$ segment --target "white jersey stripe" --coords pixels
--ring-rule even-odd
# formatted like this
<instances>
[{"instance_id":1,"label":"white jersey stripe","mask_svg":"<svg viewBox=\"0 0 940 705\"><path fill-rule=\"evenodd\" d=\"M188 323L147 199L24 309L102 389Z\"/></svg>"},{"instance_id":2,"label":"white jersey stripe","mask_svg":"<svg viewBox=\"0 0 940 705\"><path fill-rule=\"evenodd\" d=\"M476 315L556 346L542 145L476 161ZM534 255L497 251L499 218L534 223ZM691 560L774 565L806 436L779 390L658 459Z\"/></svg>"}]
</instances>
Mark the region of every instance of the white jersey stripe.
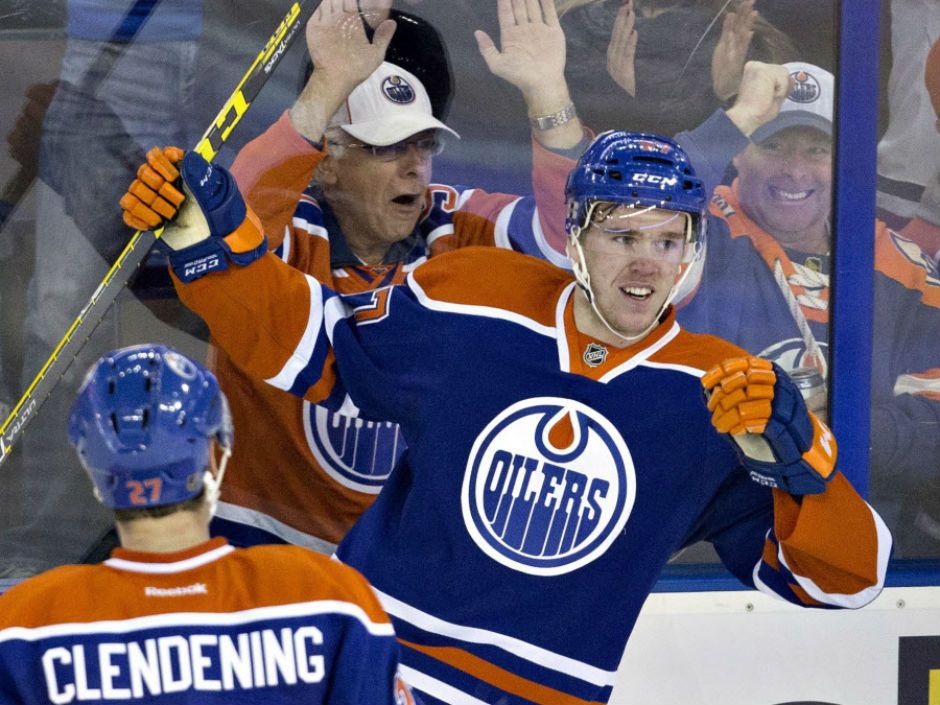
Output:
<instances>
[{"instance_id":1,"label":"white jersey stripe","mask_svg":"<svg viewBox=\"0 0 940 705\"><path fill-rule=\"evenodd\" d=\"M554 265L569 271L571 270L571 263L565 254L560 253L552 248L548 243L545 237L541 224L538 208L535 208L533 214L531 228L540 251L545 258Z\"/></svg>"},{"instance_id":2,"label":"white jersey stripe","mask_svg":"<svg viewBox=\"0 0 940 705\"><path fill-rule=\"evenodd\" d=\"M325 540L300 531L268 515L258 511L220 501L217 507L216 516L221 519L258 529L295 545L301 546L326 555L331 555L336 549L336 545Z\"/></svg>"},{"instance_id":3,"label":"white jersey stripe","mask_svg":"<svg viewBox=\"0 0 940 705\"><path fill-rule=\"evenodd\" d=\"M450 685L408 666L401 664L398 669L406 683L414 689L427 694L451 705L488 705L487 703L472 696Z\"/></svg>"},{"instance_id":4,"label":"white jersey stripe","mask_svg":"<svg viewBox=\"0 0 940 705\"><path fill-rule=\"evenodd\" d=\"M514 312L494 307L475 305L462 304L440 301L430 298L420 285L416 281L412 272L406 280L408 286L414 293L419 302L427 308L436 311L447 312L464 315L478 316L505 320L551 338L556 338L557 332L554 327L544 325L530 318Z\"/></svg>"},{"instance_id":5,"label":"white jersey stripe","mask_svg":"<svg viewBox=\"0 0 940 705\"><path fill-rule=\"evenodd\" d=\"M318 237L325 240L329 239L327 230L322 226L310 222L302 218L294 217L292 223L294 227L304 231L311 235Z\"/></svg>"},{"instance_id":6,"label":"white jersey stripe","mask_svg":"<svg viewBox=\"0 0 940 705\"><path fill-rule=\"evenodd\" d=\"M196 556L172 563L154 563L134 561L117 558L110 558L104 561L104 564L111 568L131 572L151 574L170 574L189 570L215 561L233 552L234 548L230 545L224 545Z\"/></svg>"},{"instance_id":7,"label":"white jersey stripe","mask_svg":"<svg viewBox=\"0 0 940 705\"><path fill-rule=\"evenodd\" d=\"M517 198L502 209L499 214L495 222L494 233L495 242L496 246L506 249L513 249L509 236L509 224L513 213L517 205L523 198Z\"/></svg>"},{"instance_id":8,"label":"white jersey stripe","mask_svg":"<svg viewBox=\"0 0 940 705\"><path fill-rule=\"evenodd\" d=\"M425 631L471 643L494 646L543 668L547 668L598 686L613 686L617 671L608 671L563 655L552 652L520 639L488 630L450 623L404 603L374 588L385 610L391 615L416 626Z\"/></svg>"},{"instance_id":9,"label":"white jersey stripe","mask_svg":"<svg viewBox=\"0 0 940 705\"><path fill-rule=\"evenodd\" d=\"M341 615L354 618L372 634L378 636L395 636L391 623L374 623L359 605L337 600L316 600L306 602L255 608L234 612L182 612L152 615L127 619L57 624L31 628L11 627L0 631L0 642L11 640L35 641L40 639L67 636L106 634L123 634L157 628L213 627L243 625L280 619L328 615Z\"/></svg>"},{"instance_id":10,"label":"white jersey stripe","mask_svg":"<svg viewBox=\"0 0 940 705\"><path fill-rule=\"evenodd\" d=\"M277 375L264 381L275 387L286 391L291 389L297 377L310 362L323 322L323 306L321 285L309 275L305 275L310 293L310 313L306 329L299 343L280 371Z\"/></svg>"},{"instance_id":11,"label":"white jersey stripe","mask_svg":"<svg viewBox=\"0 0 940 705\"><path fill-rule=\"evenodd\" d=\"M850 594L828 593L818 586L813 580L795 573L787 562L782 544L778 548L778 557L780 561L794 577L802 588L814 599L826 604L846 608L860 608L875 599L881 592L884 584L892 543L892 537L886 525L879 515L866 503L874 522L878 541L877 572L875 584L856 593Z\"/></svg>"}]
</instances>

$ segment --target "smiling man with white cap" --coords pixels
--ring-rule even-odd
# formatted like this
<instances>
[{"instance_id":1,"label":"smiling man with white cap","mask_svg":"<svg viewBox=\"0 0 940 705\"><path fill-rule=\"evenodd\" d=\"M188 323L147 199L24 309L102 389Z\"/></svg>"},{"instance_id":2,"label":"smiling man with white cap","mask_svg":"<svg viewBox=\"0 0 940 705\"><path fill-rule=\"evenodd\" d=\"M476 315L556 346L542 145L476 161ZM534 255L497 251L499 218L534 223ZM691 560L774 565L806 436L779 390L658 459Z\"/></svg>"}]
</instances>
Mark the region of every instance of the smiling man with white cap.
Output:
<instances>
[{"instance_id":1,"label":"smiling man with white cap","mask_svg":"<svg viewBox=\"0 0 940 705\"><path fill-rule=\"evenodd\" d=\"M324 1L307 27L307 43L315 69L294 105L271 127L242 150L232 168L248 204L258 214L272 249L285 261L318 280L346 293L375 291L400 282L424 258L467 245L510 247L564 265L564 187L573 154L588 142L571 103L564 77L565 42L550 0L541 0L539 17L517 16L509 0L499 0L501 50L483 32L476 34L481 54L493 73L520 88L533 130L533 196L524 197L431 183L433 158L445 140L458 138L432 111L439 91L429 95L419 76L433 89L447 83L414 61L400 60L413 70L382 60L403 51L386 51L392 31L415 30L420 19L392 13L398 24L368 15L364 18L375 30L370 42L354 0ZM221 350L215 350L213 363L243 438L235 450L213 529L240 545L286 541L329 552L379 492L404 447L397 426L354 419L355 410L338 414L285 393L285 377L264 382L249 377Z\"/></svg>"},{"instance_id":2,"label":"smiling man with white cap","mask_svg":"<svg viewBox=\"0 0 940 705\"><path fill-rule=\"evenodd\" d=\"M679 312L679 321L690 330L718 335L801 376L815 374L827 378L831 257L832 146L834 83L832 73L811 64L795 62L783 65L791 83L783 104L769 98L751 106L751 115L762 115L743 130L720 111L694 131L677 136L697 165L706 165L712 181L732 162L738 174L730 185L715 188L704 269L695 297ZM940 279L932 262L917 245L875 221L874 340L872 374L872 425L871 484L873 500L897 538L898 555L937 555L940 550L940 504L936 490L940 480L940 362ZM742 91L782 68L750 61L745 68ZM850 234L841 232L842 243L849 242Z\"/></svg>"}]
</instances>

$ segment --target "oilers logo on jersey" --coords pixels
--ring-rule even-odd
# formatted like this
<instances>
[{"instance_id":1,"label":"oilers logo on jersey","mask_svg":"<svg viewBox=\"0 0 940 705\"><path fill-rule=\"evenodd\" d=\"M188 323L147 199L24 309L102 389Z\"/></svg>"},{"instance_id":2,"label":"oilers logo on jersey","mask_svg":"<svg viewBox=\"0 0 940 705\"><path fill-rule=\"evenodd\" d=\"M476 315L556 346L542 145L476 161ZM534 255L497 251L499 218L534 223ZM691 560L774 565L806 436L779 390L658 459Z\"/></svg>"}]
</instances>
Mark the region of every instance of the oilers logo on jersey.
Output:
<instances>
[{"instance_id":1,"label":"oilers logo on jersey","mask_svg":"<svg viewBox=\"0 0 940 705\"><path fill-rule=\"evenodd\" d=\"M489 557L513 569L535 575L560 575L574 570L600 557L620 532L632 511L636 490L635 469L625 441L610 421L589 406L569 399L542 396L517 402L496 416L478 436L471 451L463 482L461 499L464 522L475 543Z\"/></svg>"},{"instance_id":2,"label":"oilers logo on jersey","mask_svg":"<svg viewBox=\"0 0 940 705\"><path fill-rule=\"evenodd\" d=\"M357 491L369 494L378 494L405 448L405 443L396 424L368 421L329 411L323 407L304 402L303 417L304 430L309 448L323 469L335 480L344 486Z\"/></svg>"}]
</instances>

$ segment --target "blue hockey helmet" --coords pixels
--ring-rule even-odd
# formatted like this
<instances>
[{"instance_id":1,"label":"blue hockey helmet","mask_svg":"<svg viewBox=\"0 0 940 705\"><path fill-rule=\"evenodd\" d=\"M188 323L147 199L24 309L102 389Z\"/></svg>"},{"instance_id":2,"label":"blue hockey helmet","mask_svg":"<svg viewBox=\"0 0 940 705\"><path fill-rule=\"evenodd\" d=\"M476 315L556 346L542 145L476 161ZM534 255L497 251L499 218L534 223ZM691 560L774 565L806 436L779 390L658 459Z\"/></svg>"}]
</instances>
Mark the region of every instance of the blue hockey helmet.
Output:
<instances>
[{"instance_id":1,"label":"blue hockey helmet","mask_svg":"<svg viewBox=\"0 0 940 705\"><path fill-rule=\"evenodd\" d=\"M566 233L576 238L587 225L596 203L626 204L641 207L655 207L688 213L691 218L691 244L699 246L704 237L707 195L702 181L696 177L694 169L683 149L673 140L652 134L611 130L598 135L587 148L568 176L565 193L567 205Z\"/></svg>"},{"instance_id":2,"label":"blue hockey helmet","mask_svg":"<svg viewBox=\"0 0 940 705\"><path fill-rule=\"evenodd\" d=\"M147 344L119 349L104 356L89 370L68 418L68 435L103 504L116 509L146 508L178 503L196 496L203 490L205 469L209 466L213 440L225 451L230 450L233 440L232 422L225 397L212 373L186 356L163 345Z\"/></svg>"}]
</instances>

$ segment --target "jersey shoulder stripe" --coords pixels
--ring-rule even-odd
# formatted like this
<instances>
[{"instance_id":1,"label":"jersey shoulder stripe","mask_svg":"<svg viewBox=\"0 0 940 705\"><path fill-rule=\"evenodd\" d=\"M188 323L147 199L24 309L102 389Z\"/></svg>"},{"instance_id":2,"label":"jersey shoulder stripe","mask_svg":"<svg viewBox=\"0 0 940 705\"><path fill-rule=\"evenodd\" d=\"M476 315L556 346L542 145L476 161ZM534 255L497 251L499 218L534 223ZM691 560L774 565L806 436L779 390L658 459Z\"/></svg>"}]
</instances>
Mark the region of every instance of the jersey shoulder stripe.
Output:
<instances>
[{"instance_id":1,"label":"jersey shoulder stripe","mask_svg":"<svg viewBox=\"0 0 940 705\"><path fill-rule=\"evenodd\" d=\"M471 315L481 315L512 320L555 338L555 304L564 289L573 280L570 274L543 261L511 251L480 247L467 247L432 258L409 274L409 285L425 306Z\"/></svg>"}]
</instances>

